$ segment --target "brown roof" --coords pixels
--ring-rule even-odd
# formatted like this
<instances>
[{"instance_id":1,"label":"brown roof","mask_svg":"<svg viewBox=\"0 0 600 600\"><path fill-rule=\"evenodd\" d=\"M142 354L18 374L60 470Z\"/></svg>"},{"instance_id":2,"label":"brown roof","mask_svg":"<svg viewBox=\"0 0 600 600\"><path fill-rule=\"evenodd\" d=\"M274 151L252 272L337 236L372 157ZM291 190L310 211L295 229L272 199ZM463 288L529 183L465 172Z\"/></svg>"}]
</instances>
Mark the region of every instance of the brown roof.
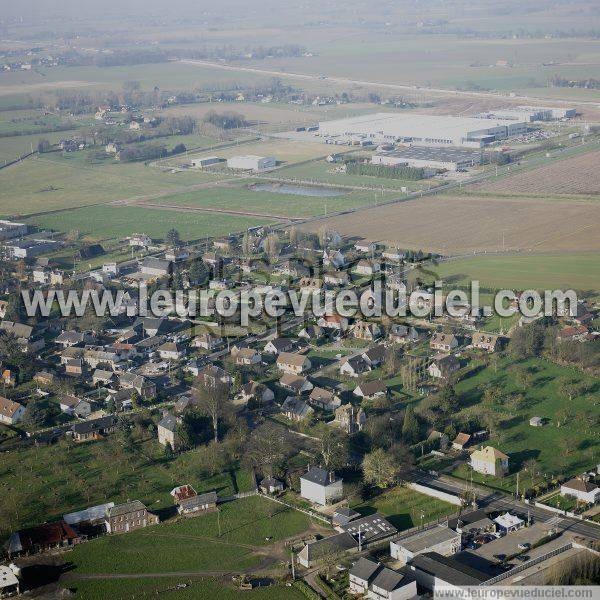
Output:
<instances>
[{"instance_id":1,"label":"brown roof","mask_svg":"<svg viewBox=\"0 0 600 600\"><path fill-rule=\"evenodd\" d=\"M293 353L289 353L283 352L278 355L277 362L279 364L298 366L303 366L307 360L307 357L304 355Z\"/></svg>"},{"instance_id":2,"label":"brown roof","mask_svg":"<svg viewBox=\"0 0 600 600\"><path fill-rule=\"evenodd\" d=\"M578 478L574 478L569 481L563 484L563 486L574 490L588 493L593 491L599 487L596 485Z\"/></svg>"},{"instance_id":3,"label":"brown roof","mask_svg":"<svg viewBox=\"0 0 600 600\"><path fill-rule=\"evenodd\" d=\"M453 441L453 443L464 446L468 443L471 437L469 434L465 433L459 433Z\"/></svg>"},{"instance_id":4,"label":"brown roof","mask_svg":"<svg viewBox=\"0 0 600 600\"><path fill-rule=\"evenodd\" d=\"M4 397L0 397L0 414L1 414L7 417L12 418L13 416L21 406L19 403L15 402Z\"/></svg>"}]
</instances>

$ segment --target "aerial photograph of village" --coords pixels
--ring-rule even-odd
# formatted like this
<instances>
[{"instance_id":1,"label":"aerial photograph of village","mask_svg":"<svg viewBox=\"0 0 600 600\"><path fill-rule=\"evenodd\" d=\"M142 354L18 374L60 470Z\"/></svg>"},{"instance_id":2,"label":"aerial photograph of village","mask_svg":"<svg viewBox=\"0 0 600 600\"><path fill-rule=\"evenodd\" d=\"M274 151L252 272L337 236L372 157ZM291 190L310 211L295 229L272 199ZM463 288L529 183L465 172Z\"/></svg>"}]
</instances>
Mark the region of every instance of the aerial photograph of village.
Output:
<instances>
[{"instance_id":1,"label":"aerial photograph of village","mask_svg":"<svg viewBox=\"0 0 600 600\"><path fill-rule=\"evenodd\" d=\"M298 4L281 0L128 0L0 0L0 598L111 600L358 600L564 598L600 599L600 3L596 0L301 0Z\"/></svg>"}]
</instances>

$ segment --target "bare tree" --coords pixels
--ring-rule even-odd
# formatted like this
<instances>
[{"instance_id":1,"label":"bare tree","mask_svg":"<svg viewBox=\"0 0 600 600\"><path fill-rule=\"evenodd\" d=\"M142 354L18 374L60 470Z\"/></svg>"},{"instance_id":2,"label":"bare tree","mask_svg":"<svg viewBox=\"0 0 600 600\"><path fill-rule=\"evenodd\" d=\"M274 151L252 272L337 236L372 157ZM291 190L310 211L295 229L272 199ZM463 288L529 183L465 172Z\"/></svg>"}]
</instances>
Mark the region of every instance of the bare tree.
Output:
<instances>
[{"instance_id":1,"label":"bare tree","mask_svg":"<svg viewBox=\"0 0 600 600\"><path fill-rule=\"evenodd\" d=\"M227 385L218 381L214 383L206 382L202 379L197 379L195 387L195 394L200 411L211 419L214 435L214 441L218 443L218 431L219 423L223 416L227 407L229 396L229 389Z\"/></svg>"}]
</instances>

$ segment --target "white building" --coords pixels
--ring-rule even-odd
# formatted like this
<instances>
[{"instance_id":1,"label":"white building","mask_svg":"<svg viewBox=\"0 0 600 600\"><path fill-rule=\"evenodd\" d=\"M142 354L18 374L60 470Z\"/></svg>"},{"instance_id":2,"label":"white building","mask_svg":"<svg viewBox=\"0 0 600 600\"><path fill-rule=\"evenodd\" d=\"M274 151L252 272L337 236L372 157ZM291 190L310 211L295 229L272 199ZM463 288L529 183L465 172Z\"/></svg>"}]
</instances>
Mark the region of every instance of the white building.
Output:
<instances>
[{"instance_id":1,"label":"white building","mask_svg":"<svg viewBox=\"0 0 600 600\"><path fill-rule=\"evenodd\" d=\"M395 559L407 564L417 555L427 552L436 552L443 556L449 556L455 554L461 550L461 534L443 525L442 525L404 537L390 542L390 555Z\"/></svg>"},{"instance_id":2,"label":"white building","mask_svg":"<svg viewBox=\"0 0 600 600\"><path fill-rule=\"evenodd\" d=\"M579 478L575 478L561 485L560 495L574 497L578 500L590 504L594 504L600 500L600 487L594 484Z\"/></svg>"},{"instance_id":3,"label":"white building","mask_svg":"<svg viewBox=\"0 0 600 600\"><path fill-rule=\"evenodd\" d=\"M13 425L22 420L25 409L23 405L3 397L0 397L0 422L9 425Z\"/></svg>"},{"instance_id":4,"label":"white building","mask_svg":"<svg viewBox=\"0 0 600 600\"><path fill-rule=\"evenodd\" d=\"M506 533L514 532L521 528L525 526L525 521L521 519L517 516L507 512L497 517L493 520L497 525L500 531Z\"/></svg>"},{"instance_id":5,"label":"white building","mask_svg":"<svg viewBox=\"0 0 600 600\"><path fill-rule=\"evenodd\" d=\"M487 447L476 450L471 454L470 463L473 470L483 474L487 474L498 477L501 477L508 473L509 467L509 457L500 451L488 445Z\"/></svg>"},{"instance_id":6,"label":"white building","mask_svg":"<svg viewBox=\"0 0 600 600\"><path fill-rule=\"evenodd\" d=\"M251 171L257 172L272 168L276 166L277 162L275 157L269 156L266 157L254 155L246 155L244 156L236 156L232 157L227 160L227 167L231 169Z\"/></svg>"},{"instance_id":7,"label":"white building","mask_svg":"<svg viewBox=\"0 0 600 600\"><path fill-rule=\"evenodd\" d=\"M336 476L334 472L317 467L313 467L300 478L301 489L300 496L310 501L323 506L339 500L343 497L343 485L342 478Z\"/></svg>"},{"instance_id":8,"label":"white building","mask_svg":"<svg viewBox=\"0 0 600 600\"><path fill-rule=\"evenodd\" d=\"M348 118L322 122L319 125L318 135L327 138L361 138L375 143L398 142L409 143L420 146L457 146L478 148L497 140L504 139L510 136L524 134L527 130L527 123L513 120L427 115L411 113L375 113Z\"/></svg>"},{"instance_id":9,"label":"white building","mask_svg":"<svg viewBox=\"0 0 600 600\"><path fill-rule=\"evenodd\" d=\"M195 158L190 161L192 166L196 168L204 168L216 165L225 162L225 159L215 156L207 157Z\"/></svg>"}]
</instances>

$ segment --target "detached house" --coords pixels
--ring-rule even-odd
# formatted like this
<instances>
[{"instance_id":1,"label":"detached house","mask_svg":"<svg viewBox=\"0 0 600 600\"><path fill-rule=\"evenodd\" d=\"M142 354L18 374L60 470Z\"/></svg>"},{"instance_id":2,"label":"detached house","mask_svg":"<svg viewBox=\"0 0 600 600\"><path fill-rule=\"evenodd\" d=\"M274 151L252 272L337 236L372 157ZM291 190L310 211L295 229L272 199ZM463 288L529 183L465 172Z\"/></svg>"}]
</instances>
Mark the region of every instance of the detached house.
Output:
<instances>
[{"instance_id":1,"label":"detached house","mask_svg":"<svg viewBox=\"0 0 600 600\"><path fill-rule=\"evenodd\" d=\"M22 352L28 352L32 353L37 352L45 347L45 341L41 333L42 332L35 331L33 327L23 324L5 320L0 323L0 330L16 338L18 346Z\"/></svg>"},{"instance_id":2,"label":"detached house","mask_svg":"<svg viewBox=\"0 0 600 600\"><path fill-rule=\"evenodd\" d=\"M157 425L158 441L161 445L165 446L169 445L173 450L177 450L178 443L176 430L181 421L179 418L166 412Z\"/></svg>"},{"instance_id":3,"label":"detached house","mask_svg":"<svg viewBox=\"0 0 600 600\"><path fill-rule=\"evenodd\" d=\"M370 276L376 274L381 270L381 266L379 262L372 260L366 259L362 259L357 263L355 268L355 272L360 275Z\"/></svg>"},{"instance_id":4,"label":"detached house","mask_svg":"<svg viewBox=\"0 0 600 600\"><path fill-rule=\"evenodd\" d=\"M316 386L309 395L309 402L313 405L324 410L333 412L334 411L341 406L341 401L339 397L330 391Z\"/></svg>"},{"instance_id":5,"label":"detached house","mask_svg":"<svg viewBox=\"0 0 600 600\"><path fill-rule=\"evenodd\" d=\"M280 379L279 384L281 387L298 395L305 393L313 389L313 384L305 377L293 375L294 374L284 373Z\"/></svg>"},{"instance_id":6,"label":"detached house","mask_svg":"<svg viewBox=\"0 0 600 600\"><path fill-rule=\"evenodd\" d=\"M317 467L313 467L300 477L301 489L300 496L310 501L323 506L333 503L339 500L343 497L343 485L342 478L336 476L334 472Z\"/></svg>"},{"instance_id":7,"label":"detached house","mask_svg":"<svg viewBox=\"0 0 600 600\"><path fill-rule=\"evenodd\" d=\"M377 398L385 398L388 394L388 388L384 382L379 380L374 381L365 382L356 387L353 392L355 396L369 400L373 400Z\"/></svg>"},{"instance_id":8,"label":"detached house","mask_svg":"<svg viewBox=\"0 0 600 600\"><path fill-rule=\"evenodd\" d=\"M261 355L255 350L251 348L240 348L235 354L235 364L239 366L246 366L253 365L261 363L262 359Z\"/></svg>"},{"instance_id":9,"label":"detached house","mask_svg":"<svg viewBox=\"0 0 600 600\"><path fill-rule=\"evenodd\" d=\"M18 403L3 397L0 397L0 422L9 425L13 425L22 420L25 411L25 407Z\"/></svg>"},{"instance_id":10,"label":"detached house","mask_svg":"<svg viewBox=\"0 0 600 600\"><path fill-rule=\"evenodd\" d=\"M298 375L307 371L312 367L311 362L307 356L295 353L281 352L277 359L277 367L282 371L286 373Z\"/></svg>"},{"instance_id":11,"label":"detached house","mask_svg":"<svg viewBox=\"0 0 600 600\"><path fill-rule=\"evenodd\" d=\"M161 359L166 360L173 361L177 361L183 359L185 355L185 348L181 347L178 343L172 342L166 342L158 347L158 352Z\"/></svg>"},{"instance_id":12,"label":"detached house","mask_svg":"<svg viewBox=\"0 0 600 600\"><path fill-rule=\"evenodd\" d=\"M369 341L373 341L381 336L381 329L378 324L365 321L356 321L351 329L353 335L356 339L360 339Z\"/></svg>"},{"instance_id":13,"label":"detached house","mask_svg":"<svg viewBox=\"0 0 600 600\"><path fill-rule=\"evenodd\" d=\"M356 409L352 404L345 404L336 409L335 414L334 424L339 427L348 434L354 433L357 431L361 431L366 421L366 414L362 408Z\"/></svg>"},{"instance_id":14,"label":"detached house","mask_svg":"<svg viewBox=\"0 0 600 600\"><path fill-rule=\"evenodd\" d=\"M473 470L483 474L487 474L498 477L501 477L507 474L509 470L509 457L500 451L488 445L487 447L476 450L471 454L470 463Z\"/></svg>"},{"instance_id":15,"label":"detached house","mask_svg":"<svg viewBox=\"0 0 600 600\"><path fill-rule=\"evenodd\" d=\"M142 502L137 500L110 507L106 512L105 524L107 533L124 533L158 523L159 521L158 517L149 511Z\"/></svg>"},{"instance_id":16,"label":"detached house","mask_svg":"<svg viewBox=\"0 0 600 600\"><path fill-rule=\"evenodd\" d=\"M290 420L299 422L311 416L315 411L305 402L299 398L291 396L288 396L281 406L281 411L284 416Z\"/></svg>"},{"instance_id":17,"label":"detached house","mask_svg":"<svg viewBox=\"0 0 600 600\"><path fill-rule=\"evenodd\" d=\"M100 439L106 435L113 432L116 428L118 423L118 418L113 415L108 415L100 418L74 424L71 429L71 433L75 441L82 442Z\"/></svg>"},{"instance_id":18,"label":"detached house","mask_svg":"<svg viewBox=\"0 0 600 600\"><path fill-rule=\"evenodd\" d=\"M450 352L459 346L458 341L456 337L452 334L437 332L433 336L430 342L430 349L442 352Z\"/></svg>"},{"instance_id":19,"label":"detached house","mask_svg":"<svg viewBox=\"0 0 600 600\"><path fill-rule=\"evenodd\" d=\"M474 332L472 338L472 345L473 347L490 353L495 352L498 347L499 343L500 336L483 332Z\"/></svg>"},{"instance_id":20,"label":"detached house","mask_svg":"<svg viewBox=\"0 0 600 600\"><path fill-rule=\"evenodd\" d=\"M460 363L456 356L450 354L448 355L437 355L429 366L428 368L428 372L431 377L439 379L448 379L452 374L460 369Z\"/></svg>"},{"instance_id":21,"label":"detached house","mask_svg":"<svg viewBox=\"0 0 600 600\"><path fill-rule=\"evenodd\" d=\"M568 496L576 498L579 501L590 504L594 504L600 501L600 487L584 479L578 478L574 478L561 485L560 493L564 496Z\"/></svg>"},{"instance_id":22,"label":"detached house","mask_svg":"<svg viewBox=\"0 0 600 600\"><path fill-rule=\"evenodd\" d=\"M340 362L340 366L339 368L340 374L352 377L357 377L361 374L370 370L370 366L369 365L362 356L354 356L352 357L344 357Z\"/></svg>"},{"instance_id":23,"label":"detached house","mask_svg":"<svg viewBox=\"0 0 600 600\"><path fill-rule=\"evenodd\" d=\"M271 340L265 345L264 350L265 353L273 355L277 355L283 352L291 352L294 347L294 341L289 338L276 338Z\"/></svg>"}]
</instances>

